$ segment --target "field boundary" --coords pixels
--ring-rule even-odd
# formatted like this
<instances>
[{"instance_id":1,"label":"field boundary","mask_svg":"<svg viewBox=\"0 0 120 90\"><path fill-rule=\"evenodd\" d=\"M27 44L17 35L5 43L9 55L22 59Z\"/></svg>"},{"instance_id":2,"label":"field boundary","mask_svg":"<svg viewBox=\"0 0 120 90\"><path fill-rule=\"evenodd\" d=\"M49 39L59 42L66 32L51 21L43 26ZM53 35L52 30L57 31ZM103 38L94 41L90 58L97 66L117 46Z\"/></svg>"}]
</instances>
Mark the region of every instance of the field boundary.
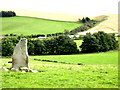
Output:
<instances>
[{"instance_id":1,"label":"field boundary","mask_svg":"<svg viewBox=\"0 0 120 90\"><path fill-rule=\"evenodd\" d=\"M74 64L76 63L73 63L61 62L53 60L46 60L42 59L44 60L40 59L33 59L39 61L48 62L59 63L66 64L79 65L86 65L84 64L80 63Z\"/></svg>"}]
</instances>

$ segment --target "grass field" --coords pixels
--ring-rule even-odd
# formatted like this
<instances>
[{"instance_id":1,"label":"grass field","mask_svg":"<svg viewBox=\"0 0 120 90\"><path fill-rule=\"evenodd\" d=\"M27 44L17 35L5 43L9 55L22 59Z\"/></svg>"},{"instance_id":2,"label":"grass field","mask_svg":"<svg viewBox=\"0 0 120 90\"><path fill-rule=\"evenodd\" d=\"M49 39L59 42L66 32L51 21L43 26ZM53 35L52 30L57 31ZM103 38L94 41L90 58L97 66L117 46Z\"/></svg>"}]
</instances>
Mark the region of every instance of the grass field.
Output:
<instances>
[{"instance_id":1,"label":"grass field","mask_svg":"<svg viewBox=\"0 0 120 90\"><path fill-rule=\"evenodd\" d=\"M14 72L10 71L6 72L4 70L2 74L3 78L2 77L3 81L2 86L5 88L118 88L118 52L116 51L110 51L112 52L98 53L85 54L69 55L56 55L38 56L30 56L29 64L31 68L39 71L39 73L30 73ZM45 62L41 61L33 60L34 58L41 59L45 59L61 61L73 63L74 64L66 64L49 62ZM11 64L5 63L7 61L12 60L9 58L3 58L2 61L2 66L7 67L11 67ZM76 63L84 63L84 65L76 65Z\"/></svg>"},{"instance_id":2,"label":"grass field","mask_svg":"<svg viewBox=\"0 0 120 90\"><path fill-rule=\"evenodd\" d=\"M44 19L29 17L22 17L18 16L16 17L2 18L2 34L22 34L26 35L31 34L50 34L55 33L64 32L65 28L67 30L71 30L82 25L82 23L73 22L57 21L48 20Z\"/></svg>"},{"instance_id":3,"label":"grass field","mask_svg":"<svg viewBox=\"0 0 120 90\"><path fill-rule=\"evenodd\" d=\"M80 51L80 47L78 47L82 45L83 40L74 40L74 42L76 42L77 47Z\"/></svg>"},{"instance_id":4,"label":"grass field","mask_svg":"<svg viewBox=\"0 0 120 90\"><path fill-rule=\"evenodd\" d=\"M36 56L30 56L31 59L35 59L33 58L37 59L50 60L62 62L74 63L75 64L79 63L88 64L118 64L118 52L116 51L113 51L109 52L97 53L83 54L69 55L50 55ZM113 61L114 59L114 63Z\"/></svg>"}]
</instances>

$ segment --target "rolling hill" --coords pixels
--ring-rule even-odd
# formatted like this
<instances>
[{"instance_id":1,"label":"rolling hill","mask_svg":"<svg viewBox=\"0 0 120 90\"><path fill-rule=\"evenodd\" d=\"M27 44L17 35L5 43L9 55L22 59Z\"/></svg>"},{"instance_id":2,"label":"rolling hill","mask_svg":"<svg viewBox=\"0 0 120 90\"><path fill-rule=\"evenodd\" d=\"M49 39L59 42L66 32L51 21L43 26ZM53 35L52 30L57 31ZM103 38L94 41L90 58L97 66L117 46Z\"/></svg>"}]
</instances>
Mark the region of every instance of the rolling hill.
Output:
<instances>
[{"instance_id":1,"label":"rolling hill","mask_svg":"<svg viewBox=\"0 0 120 90\"><path fill-rule=\"evenodd\" d=\"M17 17L2 18L2 34L9 34L13 33L14 34L22 34L26 35L31 34L50 34L55 33L64 32L65 28L67 30L71 30L82 25L82 23L72 22L64 21L60 21L52 20L37 18L31 17L15 16Z\"/></svg>"},{"instance_id":2,"label":"rolling hill","mask_svg":"<svg viewBox=\"0 0 120 90\"><path fill-rule=\"evenodd\" d=\"M33 34L50 34L55 33L64 32L65 29L70 31L71 30L82 25L82 23L78 23L76 22L78 19L78 16L74 15L75 16L67 15L65 13L65 15L53 13L39 13L33 12L33 13L26 11L17 11L18 16L17 17L3 18L2 21L2 33L5 34L12 34L10 33L19 34L26 34L24 35ZM120 28L118 26L118 15L116 14L110 14L108 15L103 15L94 17L90 17L91 19L98 20L98 21L103 20L106 16L107 18L107 19L103 21L99 24L92 28L84 32L77 33L80 35L84 35L89 32L92 33L100 31L103 31L107 33L118 33L118 28L120 31ZM82 18L81 15L79 18ZM42 19L42 18L46 18L47 19ZM22 16L19 16L20 15ZM38 18L35 18L36 17Z\"/></svg>"},{"instance_id":3,"label":"rolling hill","mask_svg":"<svg viewBox=\"0 0 120 90\"><path fill-rule=\"evenodd\" d=\"M89 33L94 33L99 31L103 31L107 33L118 33L118 29L120 30L120 28L118 28L118 19L118 15L116 14L109 14L108 16L107 14L107 19L102 22L96 26L92 28L87 31L78 33L80 35L86 35L84 34L91 32ZM99 20L103 18L105 16L101 16L93 18L94 19Z\"/></svg>"}]
</instances>

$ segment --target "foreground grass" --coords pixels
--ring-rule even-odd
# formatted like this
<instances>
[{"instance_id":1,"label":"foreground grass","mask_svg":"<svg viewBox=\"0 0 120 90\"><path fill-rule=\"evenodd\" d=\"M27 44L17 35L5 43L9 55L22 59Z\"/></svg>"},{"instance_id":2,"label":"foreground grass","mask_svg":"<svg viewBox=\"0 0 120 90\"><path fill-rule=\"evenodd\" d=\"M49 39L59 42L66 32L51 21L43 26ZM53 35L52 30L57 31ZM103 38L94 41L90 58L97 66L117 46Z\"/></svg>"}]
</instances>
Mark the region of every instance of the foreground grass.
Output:
<instances>
[{"instance_id":1,"label":"foreground grass","mask_svg":"<svg viewBox=\"0 0 120 90\"><path fill-rule=\"evenodd\" d=\"M47 20L43 19L28 17L17 17L19 16L16 17L2 18L2 22L3 26L2 27L2 34L12 34L10 33L17 34L22 34L26 35L31 34L50 34L55 33L64 32L65 28L67 30L71 30L82 25L81 23L70 22L58 21Z\"/></svg>"},{"instance_id":2,"label":"foreground grass","mask_svg":"<svg viewBox=\"0 0 120 90\"><path fill-rule=\"evenodd\" d=\"M115 50L114 52L110 52L104 53L100 53L103 58L101 57L96 56L96 54L86 54L86 56L88 59L85 65L64 64L58 63L48 62L36 61L31 59L30 61L29 59L29 64L30 68L34 69L39 71L39 73L31 73L13 72L4 72L4 70L2 74L3 78L3 81L2 86L5 88L118 88L118 72L117 63L114 58L110 59L109 57L113 55L116 55L117 52ZM76 60L78 59L78 61L83 59L82 55L79 56L79 58L74 55L68 55L70 56L63 55L62 56L66 56L65 58L64 61L65 61L70 58L68 57L75 56L73 59ZM10 60L10 58L3 58L2 63L3 61L2 66L7 67L11 67L11 64L4 63ZM105 61L100 63L100 64L92 60L93 59L88 57L90 56L91 57L96 57L96 61L98 60L99 62L99 58L104 60ZM106 58L104 58L104 54L105 54ZM110 55L108 56L109 55L106 56L107 53ZM45 56L44 56L44 57L48 58ZM69 58L66 59L66 58L67 57ZM104 63L107 62L106 64Z\"/></svg>"}]
</instances>

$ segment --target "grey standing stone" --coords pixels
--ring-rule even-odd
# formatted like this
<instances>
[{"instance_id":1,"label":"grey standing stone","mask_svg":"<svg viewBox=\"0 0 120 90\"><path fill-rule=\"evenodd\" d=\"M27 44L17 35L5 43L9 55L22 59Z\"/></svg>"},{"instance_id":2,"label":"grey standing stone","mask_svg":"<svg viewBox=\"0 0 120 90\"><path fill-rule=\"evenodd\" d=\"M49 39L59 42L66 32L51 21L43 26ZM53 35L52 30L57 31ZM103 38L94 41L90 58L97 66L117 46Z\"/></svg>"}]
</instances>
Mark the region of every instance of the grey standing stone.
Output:
<instances>
[{"instance_id":1,"label":"grey standing stone","mask_svg":"<svg viewBox=\"0 0 120 90\"><path fill-rule=\"evenodd\" d=\"M28 67L28 57L27 44L27 39L26 38L22 38L16 46L15 46L12 58L12 68L17 67Z\"/></svg>"}]
</instances>

